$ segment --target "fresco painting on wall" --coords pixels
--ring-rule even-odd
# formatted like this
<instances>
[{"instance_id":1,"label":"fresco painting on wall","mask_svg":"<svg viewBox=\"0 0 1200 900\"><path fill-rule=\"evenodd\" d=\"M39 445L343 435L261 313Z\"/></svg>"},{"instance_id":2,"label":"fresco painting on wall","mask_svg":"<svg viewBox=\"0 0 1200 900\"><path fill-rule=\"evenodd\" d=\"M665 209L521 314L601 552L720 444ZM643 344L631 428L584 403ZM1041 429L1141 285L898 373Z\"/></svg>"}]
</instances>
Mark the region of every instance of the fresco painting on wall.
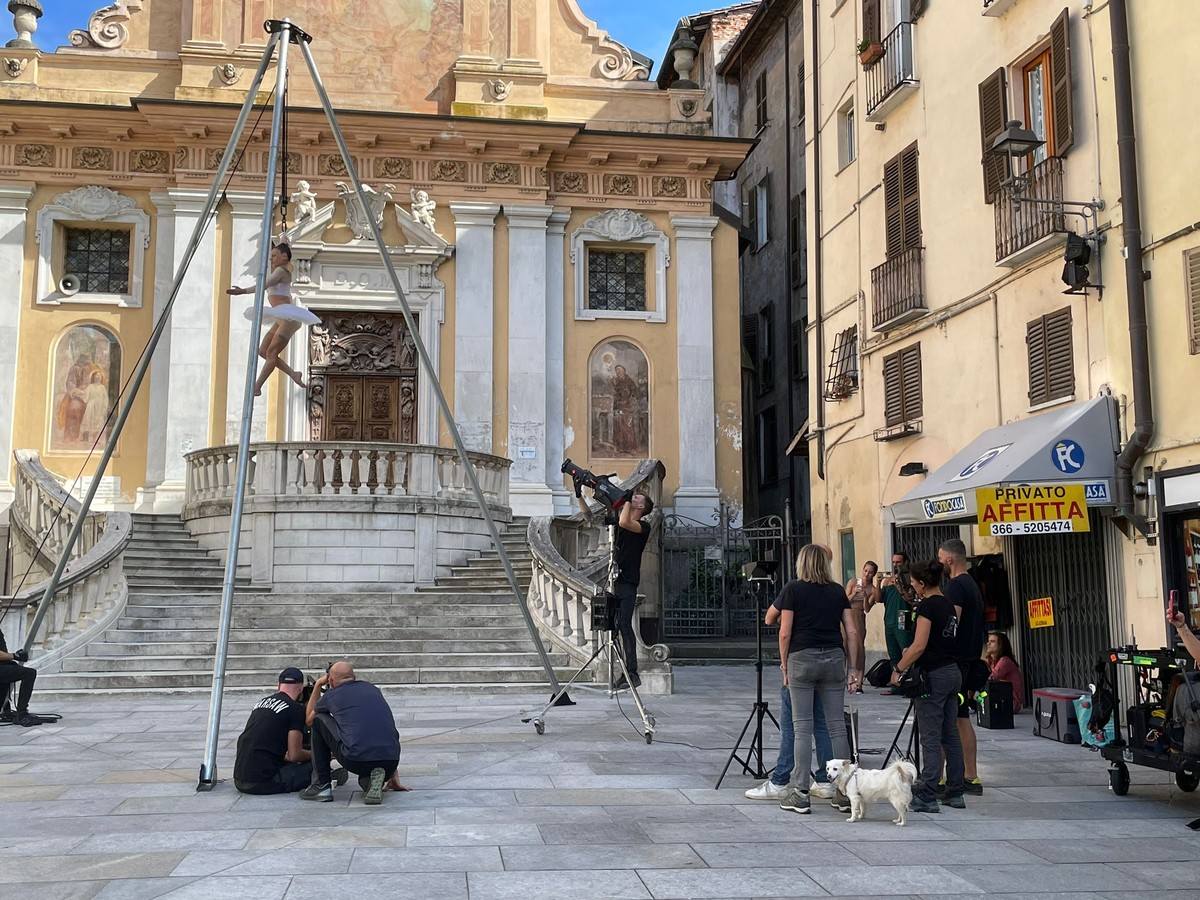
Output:
<instances>
[{"instance_id":1,"label":"fresco painting on wall","mask_svg":"<svg viewBox=\"0 0 1200 900\"><path fill-rule=\"evenodd\" d=\"M54 355L52 381L54 393L48 452L89 452L95 444L106 441L111 431L111 423L106 423L110 411L116 403L120 384L120 347L114 335L98 325L78 325L69 329L58 342Z\"/></svg>"},{"instance_id":2,"label":"fresco painting on wall","mask_svg":"<svg viewBox=\"0 0 1200 900\"><path fill-rule=\"evenodd\" d=\"M600 344L593 352L590 363L591 431L590 454L591 458L640 459L649 457L649 377L646 357L638 347L628 341L612 340Z\"/></svg>"}]
</instances>

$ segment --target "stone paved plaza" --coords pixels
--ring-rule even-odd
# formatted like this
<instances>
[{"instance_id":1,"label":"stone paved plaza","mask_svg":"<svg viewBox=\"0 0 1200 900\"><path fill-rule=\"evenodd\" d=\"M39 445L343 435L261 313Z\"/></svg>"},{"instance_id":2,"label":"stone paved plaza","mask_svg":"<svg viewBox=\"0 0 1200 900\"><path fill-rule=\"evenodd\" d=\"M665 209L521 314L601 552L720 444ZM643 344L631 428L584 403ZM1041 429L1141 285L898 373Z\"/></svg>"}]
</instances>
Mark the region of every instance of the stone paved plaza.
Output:
<instances>
[{"instance_id":1,"label":"stone paved plaza","mask_svg":"<svg viewBox=\"0 0 1200 900\"><path fill-rule=\"evenodd\" d=\"M15 900L186 898L417 898L421 900L593 900L597 898L954 897L984 894L1074 900L1200 898L1200 835L1185 824L1200 815L1200 795L1181 793L1165 773L1134 767L1130 794L1117 798L1107 787L1106 764L1093 752L1031 736L1031 715L1023 712L1014 731L979 731L983 797L968 797L968 810L912 815L904 829L890 824L890 807L853 826L825 803L803 817L742 797L754 781L734 768L719 791L712 789L755 698L753 667L679 668L674 697L646 697L659 726L653 745L644 742L631 701L573 690L576 707L551 710L543 737L519 720L539 703L537 696L392 696L404 748L400 772L413 793L386 796L382 808L364 807L361 793L344 786L330 804L304 803L294 796L259 798L239 795L227 781L208 794L195 791L208 717L206 697L106 702L34 702L34 710L62 712L60 725L0 729L0 894ZM857 698L864 750L887 748L906 701L870 693ZM251 701L243 696L226 701L218 774L231 775L234 743ZM883 756L867 752L864 763L878 767Z\"/></svg>"}]
</instances>

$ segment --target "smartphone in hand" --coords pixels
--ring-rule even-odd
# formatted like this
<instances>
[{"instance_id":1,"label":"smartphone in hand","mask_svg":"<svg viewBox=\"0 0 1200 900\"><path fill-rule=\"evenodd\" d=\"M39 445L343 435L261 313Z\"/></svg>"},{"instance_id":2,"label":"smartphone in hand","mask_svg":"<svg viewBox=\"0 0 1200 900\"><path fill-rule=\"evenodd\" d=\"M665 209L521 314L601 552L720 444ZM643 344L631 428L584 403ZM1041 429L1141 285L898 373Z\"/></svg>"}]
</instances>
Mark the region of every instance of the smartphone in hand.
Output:
<instances>
[{"instance_id":1,"label":"smartphone in hand","mask_svg":"<svg viewBox=\"0 0 1200 900\"><path fill-rule=\"evenodd\" d=\"M1169 593L1168 616L1169 620L1174 623L1178 613L1177 604L1178 590L1172 589Z\"/></svg>"}]
</instances>

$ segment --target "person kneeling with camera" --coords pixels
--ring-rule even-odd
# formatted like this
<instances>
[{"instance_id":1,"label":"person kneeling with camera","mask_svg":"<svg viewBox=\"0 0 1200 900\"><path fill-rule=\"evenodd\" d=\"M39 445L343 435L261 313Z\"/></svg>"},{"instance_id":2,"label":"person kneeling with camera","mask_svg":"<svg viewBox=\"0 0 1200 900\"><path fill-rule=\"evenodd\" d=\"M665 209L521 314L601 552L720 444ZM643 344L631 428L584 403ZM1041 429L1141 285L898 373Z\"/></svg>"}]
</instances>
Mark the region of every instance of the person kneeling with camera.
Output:
<instances>
[{"instance_id":1,"label":"person kneeling with camera","mask_svg":"<svg viewBox=\"0 0 1200 900\"><path fill-rule=\"evenodd\" d=\"M42 719L29 713L28 708L37 674L36 669L23 665L28 659L27 651L20 649L10 652L7 647L2 630L0 633L0 692L6 692L13 683L20 683L15 709L12 720L25 728L43 724Z\"/></svg>"},{"instance_id":2,"label":"person kneeling with camera","mask_svg":"<svg viewBox=\"0 0 1200 900\"><path fill-rule=\"evenodd\" d=\"M326 674L318 678L307 705L306 719L312 730L312 783L300 793L301 799L325 802L333 800L331 762L336 757L347 770L359 776L359 784L365 794L364 804L380 805L384 789L402 791L409 790L400 783L396 772L400 754L399 736L391 709L377 686L357 679L349 662L340 661L331 665Z\"/></svg>"}]
</instances>

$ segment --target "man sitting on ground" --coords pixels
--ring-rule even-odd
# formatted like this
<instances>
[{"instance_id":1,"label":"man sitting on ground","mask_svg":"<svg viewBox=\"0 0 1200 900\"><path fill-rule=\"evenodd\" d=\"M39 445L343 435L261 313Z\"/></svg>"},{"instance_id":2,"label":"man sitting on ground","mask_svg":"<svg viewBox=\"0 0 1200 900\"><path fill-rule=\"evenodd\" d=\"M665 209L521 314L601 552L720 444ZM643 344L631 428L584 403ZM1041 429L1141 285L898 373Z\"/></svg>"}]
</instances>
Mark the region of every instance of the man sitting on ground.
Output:
<instances>
[{"instance_id":1,"label":"man sitting on ground","mask_svg":"<svg viewBox=\"0 0 1200 900\"><path fill-rule=\"evenodd\" d=\"M312 776L311 753L303 747L305 724L305 710L298 701L303 690L304 676L300 669L288 666L278 677L277 692L259 701L251 711L246 726L238 740L234 774L235 786L241 793L263 795L298 792L310 783ZM345 783L346 774L343 770L340 783Z\"/></svg>"},{"instance_id":2,"label":"man sitting on ground","mask_svg":"<svg viewBox=\"0 0 1200 900\"><path fill-rule=\"evenodd\" d=\"M306 710L306 719L312 730L312 783L299 794L302 799L326 802L333 800L331 760L336 757L347 770L359 776L359 786L365 793L364 804L380 805L384 789L401 791L409 790L398 781L397 770L400 753L399 736L390 707L378 688L369 682L357 680L352 666L347 661L337 661L317 680Z\"/></svg>"},{"instance_id":3,"label":"man sitting on ground","mask_svg":"<svg viewBox=\"0 0 1200 900\"><path fill-rule=\"evenodd\" d=\"M2 630L0 633L0 701L6 694L13 683L20 683L15 709L11 720L24 727L30 727L43 724L42 719L29 713L28 708L37 674L37 670L23 665L28 659L27 653L22 648L9 652Z\"/></svg>"}]
</instances>

